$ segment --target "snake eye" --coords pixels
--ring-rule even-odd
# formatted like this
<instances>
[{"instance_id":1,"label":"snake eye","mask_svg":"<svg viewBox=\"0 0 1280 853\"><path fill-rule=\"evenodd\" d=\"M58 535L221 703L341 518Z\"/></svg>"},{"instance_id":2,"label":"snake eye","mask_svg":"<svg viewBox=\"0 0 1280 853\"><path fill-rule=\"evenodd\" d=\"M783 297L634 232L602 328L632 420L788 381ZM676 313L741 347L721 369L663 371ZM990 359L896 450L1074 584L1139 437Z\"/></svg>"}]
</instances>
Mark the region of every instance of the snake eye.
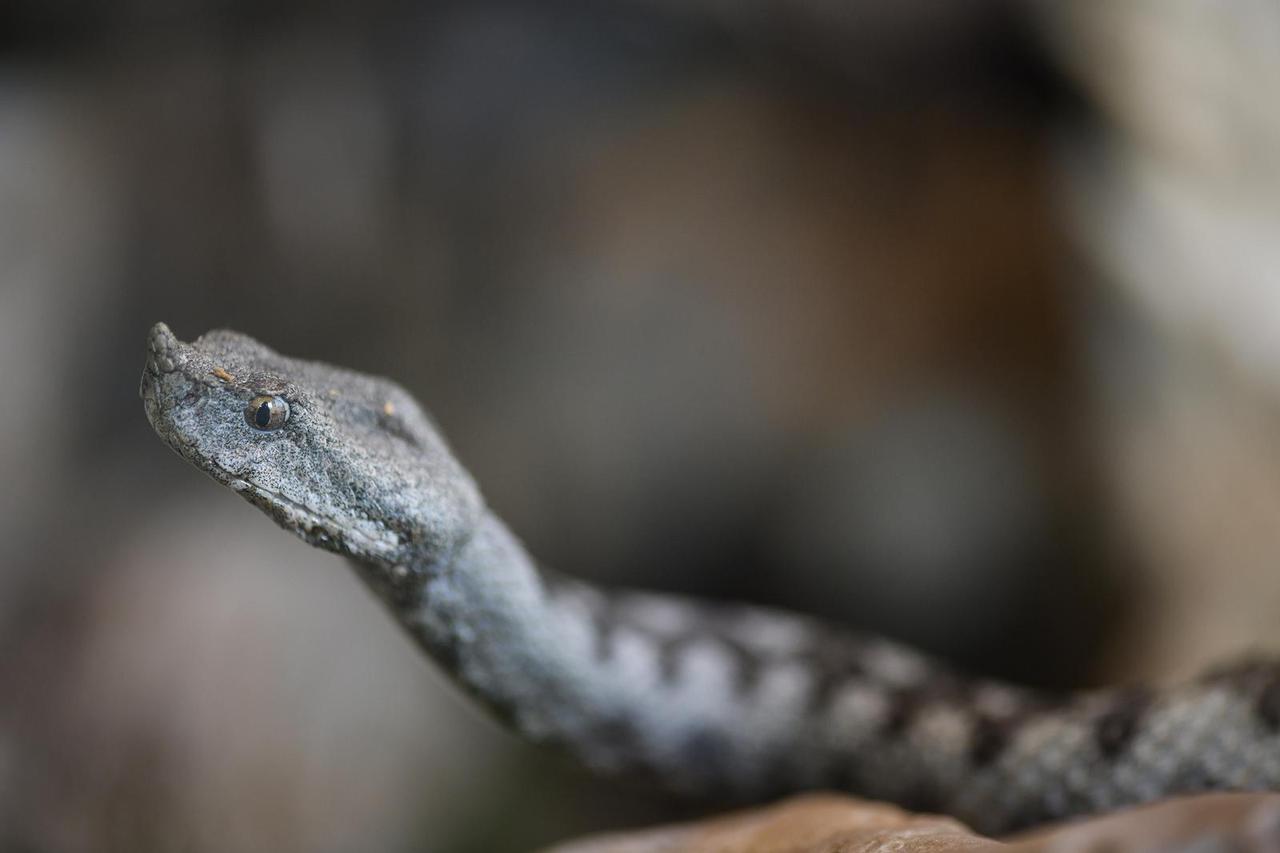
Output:
<instances>
[{"instance_id":1,"label":"snake eye","mask_svg":"<svg viewBox=\"0 0 1280 853\"><path fill-rule=\"evenodd\" d=\"M250 401L244 412L244 416L247 424L255 429L262 431L272 431L280 429L285 423L289 416L289 405L284 399L278 396L268 396L264 395L256 397Z\"/></svg>"}]
</instances>

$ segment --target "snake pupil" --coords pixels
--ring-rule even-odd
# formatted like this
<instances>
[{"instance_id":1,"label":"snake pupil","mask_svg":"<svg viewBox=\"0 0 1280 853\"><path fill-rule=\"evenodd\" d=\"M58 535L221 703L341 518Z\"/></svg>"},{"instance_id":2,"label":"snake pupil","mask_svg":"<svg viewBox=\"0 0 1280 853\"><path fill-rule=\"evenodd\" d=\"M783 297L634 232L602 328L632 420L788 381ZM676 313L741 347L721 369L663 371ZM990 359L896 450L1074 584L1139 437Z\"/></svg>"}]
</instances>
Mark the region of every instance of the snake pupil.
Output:
<instances>
[{"instance_id":1,"label":"snake pupil","mask_svg":"<svg viewBox=\"0 0 1280 853\"><path fill-rule=\"evenodd\" d=\"M274 431L280 429L289 417L289 405L285 400L278 396L261 395L250 401L244 411L244 418L247 424L257 430L264 431Z\"/></svg>"}]
</instances>

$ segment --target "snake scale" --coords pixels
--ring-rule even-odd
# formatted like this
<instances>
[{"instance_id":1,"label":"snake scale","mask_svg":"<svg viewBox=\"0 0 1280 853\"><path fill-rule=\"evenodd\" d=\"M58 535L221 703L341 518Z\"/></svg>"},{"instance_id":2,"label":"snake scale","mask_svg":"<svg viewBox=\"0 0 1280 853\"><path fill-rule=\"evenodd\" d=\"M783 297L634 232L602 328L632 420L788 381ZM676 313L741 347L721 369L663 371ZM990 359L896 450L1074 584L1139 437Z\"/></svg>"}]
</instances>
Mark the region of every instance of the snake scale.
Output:
<instances>
[{"instance_id":1,"label":"snake scale","mask_svg":"<svg viewBox=\"0 0 1280 853\"><path fill-rule=\"evenodd\" d=\"M241 333L214 330L188 345L159 323L150 332L141 392L151 426L172 449L312 545L346 556L407 631L468 693L528 739L561 747L596 771L646 775L678 790L755 800L802 789L834 788L957 816L984 833L1004 832L1055 819L1201 790L1280 789L1280 660L1248 659L1170 689L1120 688L1054 697L990 681L967 678L904 647L786 612L640 592L606 590L541 569L490 509L425 412L394 382L313 361L285 357Z\"/></svg>"}]
</instances>

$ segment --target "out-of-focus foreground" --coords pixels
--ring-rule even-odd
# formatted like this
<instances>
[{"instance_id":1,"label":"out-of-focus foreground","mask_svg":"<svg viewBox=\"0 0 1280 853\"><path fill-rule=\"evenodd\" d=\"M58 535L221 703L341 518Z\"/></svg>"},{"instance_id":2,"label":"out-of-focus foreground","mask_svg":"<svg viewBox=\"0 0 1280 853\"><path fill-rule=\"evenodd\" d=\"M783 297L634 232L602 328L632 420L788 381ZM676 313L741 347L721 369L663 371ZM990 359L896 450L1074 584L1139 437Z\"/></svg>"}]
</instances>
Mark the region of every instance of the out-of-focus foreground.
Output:
<instances>
[{"instance_id":1,"label":"out-of-focus foreground","mask_svg":"<svg viewBox=\"0 0 1280 853\"><path fill-rule=\"evenodd\" d=\"M1016 3L690 4L369 4L123 3L17 0L0 9L0 260L0 850L524 850L577 833L689 816L718 804L677 802L646 788L607 784L511 739L467 707L397 631L341 563L298 543L169 455L149 431L136 392L146 328L163 319L183 338L228 325L298 356L328 359L399 379L430 407L494 506L547 564L598 580L795 607L890 633L981 671L1050 686L1181 675L1248 645L1280 647L1280 458L1276 457L1280 271L1280 114L1274 108L1280 13L1261 3Z\"/></svg>"},{"instance_id":2,"label":"out-of-focus foreground","mask_svg":"<svg viewBox=\"0 0 1280 853\"><path fill-rule=\"evenodd\" d=\"M1280 796L1269 794L1218 794L1174 798L1157 804L1069 822L1002 842L979 836L953 819L931 815L913 814L887 804L828 794L807 794L755 809L715 816L703 821L594 836L546 851L550 853L813 853L890 850L908 853L1068 853L1106 850L1161 851L1228 850L1238 853L1274 853L1280 840Z\"/></svg>"}]
</instances>

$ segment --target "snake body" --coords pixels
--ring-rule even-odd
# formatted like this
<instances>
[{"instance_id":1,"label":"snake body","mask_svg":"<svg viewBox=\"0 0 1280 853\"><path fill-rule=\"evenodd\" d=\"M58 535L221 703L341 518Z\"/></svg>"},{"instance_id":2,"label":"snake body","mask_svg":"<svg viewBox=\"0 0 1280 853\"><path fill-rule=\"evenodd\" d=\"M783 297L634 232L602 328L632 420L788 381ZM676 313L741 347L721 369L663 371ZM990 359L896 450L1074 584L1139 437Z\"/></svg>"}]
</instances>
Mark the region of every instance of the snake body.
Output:
<instances>
[{"instance_id":1,"label":"snake body","mask_svg":"<svg viewBox=\"0 0 1280 853\"><path fill-rule=\"evenodd\" d=\"M541 569L485 502L415 399L391 381L280 354L238 332L214 331L188 345L159 323L151 330L141 388L147 416L159 436L190 463L237 492L310 544L345 555L413 638L470 694L526 738L564 748L594 770L647 775L679 790L756 800L794 790L835 788L956 816L991 834L1192 791L1280 789L1280 661L1254 658L1169 689L1119 688L1057 697L963 676L907 648L787 612L600 588Z\"/></svg>"}]
</instances>

